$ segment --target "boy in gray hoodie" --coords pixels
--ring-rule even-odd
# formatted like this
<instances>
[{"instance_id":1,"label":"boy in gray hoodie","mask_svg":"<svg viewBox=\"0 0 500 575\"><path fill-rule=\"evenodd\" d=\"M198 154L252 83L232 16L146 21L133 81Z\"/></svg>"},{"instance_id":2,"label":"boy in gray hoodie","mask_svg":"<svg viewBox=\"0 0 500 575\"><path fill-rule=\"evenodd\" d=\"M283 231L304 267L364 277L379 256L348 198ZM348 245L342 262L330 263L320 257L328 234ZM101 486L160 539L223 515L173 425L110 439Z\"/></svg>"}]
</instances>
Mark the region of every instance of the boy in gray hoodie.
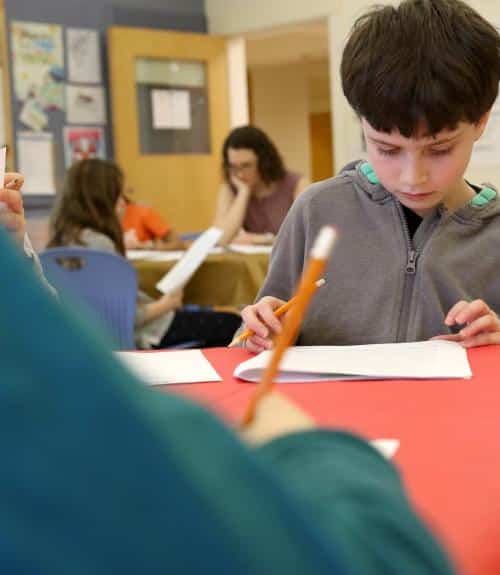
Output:
<instances>
[{"instance_id":1,"label":"boy in gray hoodie","mask_svg":"<svg viewBox=\"0 0 500 575\"><path fill-rule=\"evenodd\" d=\"M340 236L324 276L327 283L316 294L303 323L299 343L306 345L337 344L363 344L422 340L437 336L460 341L466 348L500 342L500 198L492 186L477 186L463 179L475 141L482 135L498 91L500 76L500 37L496 29L465 3L455 0L406 0L397 7L379 5L356 21L343 53L341 72L344 94L360 118L367 148L368 160L355 163L334 178L315 184L297 199L281 227L271 259L270 270L255 304L247 307L242 314L245 324L256 333L246 344L254 352L272 347L272 337L282 329L273 311L292 296L315 237L322 225L335 225Z\"/></svg>"}]
</instances>

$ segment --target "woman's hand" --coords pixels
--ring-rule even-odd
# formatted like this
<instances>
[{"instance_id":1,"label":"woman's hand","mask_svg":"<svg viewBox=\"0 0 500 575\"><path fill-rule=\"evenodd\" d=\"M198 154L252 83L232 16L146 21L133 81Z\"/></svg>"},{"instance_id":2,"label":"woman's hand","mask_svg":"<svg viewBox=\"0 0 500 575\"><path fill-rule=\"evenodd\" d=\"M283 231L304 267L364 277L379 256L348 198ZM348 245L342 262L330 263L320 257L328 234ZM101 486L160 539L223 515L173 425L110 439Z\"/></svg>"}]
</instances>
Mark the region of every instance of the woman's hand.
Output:
<instances>
[{"instance_id":1,"label":"woman's hand","mask_svg":"<svg viewBox=\"0 0 500 575\"><path fill-rule=\"evenodd\" d=\"M460 325L460 331L456 334L438 336L431 339L436 339L456 341L466 348L494 344L500 344L500 320L497 314L480 298L471 302L462 300L456 303L450 310L445 319L445 325L450 327Z\"/></svg>"},{"instance_id":2,"label":"woman's hand","mask_svg":"<svg viewBox=\"0 0 500 575\"><path fill-rule=\"evenodd\" d=\"M23 244L26 226L22 196L20 192L22 186L24 182L24 177L18 173L6 173L4 183L4 187L0 189L0 224L10 231L11 233L21 245Z\"/></svg>"},{"instance_id":3,"label":"woman's hand","mask_svg":"<svg viewBox=\"0 0 500 575\"><path fill-rule=\"evenodd\" d=\"M255 333L246 340L246 348L254 353L258 353L262 351L273 347L273 338L282 331L282 322L286 314L278 319L274 314L275 310L285 303L283 300L270 296L264 297L255 304L246 307L242 310L241 315L246 328L251 330Z\"/></svg>"}]
</instances>

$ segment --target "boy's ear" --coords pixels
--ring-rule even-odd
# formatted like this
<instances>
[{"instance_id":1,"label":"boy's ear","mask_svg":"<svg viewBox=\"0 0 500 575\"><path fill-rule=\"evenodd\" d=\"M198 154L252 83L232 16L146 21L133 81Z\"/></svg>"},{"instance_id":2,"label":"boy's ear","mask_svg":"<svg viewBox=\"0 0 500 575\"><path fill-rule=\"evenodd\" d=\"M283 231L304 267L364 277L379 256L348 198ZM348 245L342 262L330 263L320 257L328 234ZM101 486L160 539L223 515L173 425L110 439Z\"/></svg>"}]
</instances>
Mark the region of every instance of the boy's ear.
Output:
<instances>
[{"instance_id":1,"label":"boy's ear","mask_svg":"<svg viewBox=\"0 0 500 575\"><path fill-rule=\"evenodd\" d=\"M491 109L490 109L481 117L475 125L475 141L477 141L482 135L485 129L491 113Z\"/></svg>"}]
</instances>

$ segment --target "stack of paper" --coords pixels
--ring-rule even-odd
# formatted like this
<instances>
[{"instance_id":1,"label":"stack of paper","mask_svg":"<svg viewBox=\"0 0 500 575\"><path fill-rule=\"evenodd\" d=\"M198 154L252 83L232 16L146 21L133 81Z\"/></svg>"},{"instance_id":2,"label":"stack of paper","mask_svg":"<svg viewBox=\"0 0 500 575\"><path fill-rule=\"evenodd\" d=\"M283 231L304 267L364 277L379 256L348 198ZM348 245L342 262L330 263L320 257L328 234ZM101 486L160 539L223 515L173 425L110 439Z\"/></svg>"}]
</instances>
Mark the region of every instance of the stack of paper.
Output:
<instances>
[{"instance_id":1,"label":"stack of paper","mask_svg":"<svg viewBox=\"0 0 500 575\"><path fill-rule=\"evenodd\" d=\"M415 379L466 378L472 375L465 349L455 342L435 340L419 342L349 346L312 346L292 347L287 351L281 364L277 382L304 382L326 380L387 379ZM234 372L234 376L249 381L259 381L270 359L272 351L266 351L238 365Z\"/></svg>"},{"instance_id":2,"label":"stack of paper","mask_svg":"<svg viewBox=\"0 0 500 575\"><path fill-rule=\"evenodd\" d=\"M230 244L228 247L229 250L234 252L246 254L270 254L272 250L273 245L254 245L234 244Z\"/></svg>"},{"instance_id":3,"label":"stack of paper","mask_svg":"<svg viewBox=\"0 0 500 575\"><path fill-rule=\"evenodd\" d=\"M152 385L156 385L221 381L221 378L200 350L180 350L176 351L138 352L115 352L116 356L140 379Z\"/></svg>"}]
</instances>

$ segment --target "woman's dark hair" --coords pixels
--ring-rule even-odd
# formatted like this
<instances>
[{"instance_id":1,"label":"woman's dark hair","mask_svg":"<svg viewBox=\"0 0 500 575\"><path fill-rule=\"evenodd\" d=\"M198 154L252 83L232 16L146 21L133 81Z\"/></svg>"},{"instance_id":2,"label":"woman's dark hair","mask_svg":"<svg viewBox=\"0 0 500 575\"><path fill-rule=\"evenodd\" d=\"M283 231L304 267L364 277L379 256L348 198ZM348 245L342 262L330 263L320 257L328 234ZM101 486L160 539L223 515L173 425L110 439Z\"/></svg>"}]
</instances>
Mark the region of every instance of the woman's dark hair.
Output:
<instances>
[{"instance_id":1,"label":"woman's dark hair","mask_svg":"<svg viewBox=\"0 0 500 575\"><path fill-rule=\"evenodd\" d=\"M396 129L405 137L416 136L423 127L428 135L434 135L444 129L453 129L461 121L476 124L492 106L497 96L500 77L500 37L498 31L474 10L459 0L405 0L397 7L379 5L358 19L354 25L344 50L341 65L341 74L344 93L353 109L376 130L389 133Z\"/></svg>"},{"instance_id":2,"label":"woman's dark hair","mask_svg":"<svg viewBox=\"0 0 500 575\"><path fill-rule=\"evenodd\" d=\"M81 244L80 234L83 229L91 229L107 236L113 241L116 251L123 255L125 251L121 226L116 211L116 204L122 194L124 178L121 170L115 163L98 159L87 159L74 164L69 169L66 174L63 190L52 216L50 225L51 235L49 246L62 246L70 244Z\"/></svg>"},{"instance_id":3,"label":"woman's dark hair","mask_svg":"<svg viewBox=\"0 0 500 575\"><path fill-rule=\"evenodd\" d=\"M263 131L254 126L247 125L233 129L224 141L222 153L223 155L223 166L224 176L227 182L230 183L228 152L229 148L234 149L247 149L251 150L256 154L258 163L257 166L260 177L266 184L281 180L285 175L285 169L283 161L275 145Z\"/></svg>"}]
</instances>

